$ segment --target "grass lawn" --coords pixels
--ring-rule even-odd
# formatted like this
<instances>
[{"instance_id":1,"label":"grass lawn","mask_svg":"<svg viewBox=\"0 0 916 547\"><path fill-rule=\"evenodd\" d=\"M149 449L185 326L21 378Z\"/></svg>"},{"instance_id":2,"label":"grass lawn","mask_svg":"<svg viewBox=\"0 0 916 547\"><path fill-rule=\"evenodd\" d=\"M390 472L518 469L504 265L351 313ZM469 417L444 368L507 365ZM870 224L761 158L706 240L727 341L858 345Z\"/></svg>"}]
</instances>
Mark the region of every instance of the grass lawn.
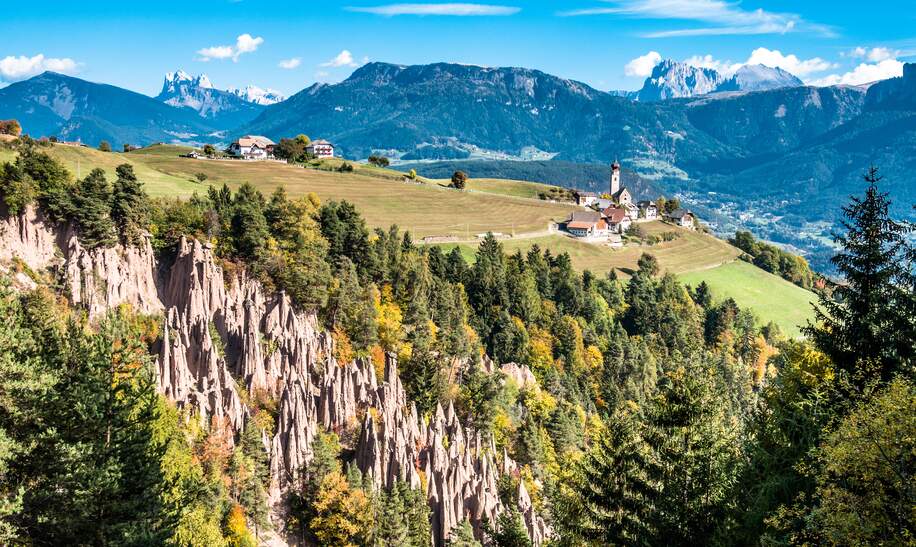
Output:
<instances>
[{"instance_id":1,"label":"grass lawn","mask_svg":"<svg viewBox=\"0 0 916 547\"><path fill-rule=\"evenodd\" d=\"M681 274L678 278L685 283L695 287L703 280L710 286L714 299L720 300L726 297L732 297L739 306L752 309L763 324L773 321L780 327L787 336L797 337L801 335L800 330L813 315L812 303L816 301L817 295L743 261L735 261L712 269Z\"/></svg>"},{"instance_id":2,"label":"grass lawn","mask_svg":"<svg viewBox=\"0 0 916 547\"><path fill-rule=\"evenodd\" d=\"M678 239L653 245L631 246L615 249L604 246L587 243L560 234L528 239L509 239L502 242L506 251L511 253L520 250L524 253L535 243L542 249L550 249L553 254L568 253L575 268L582 270L587 269L599 274L615 270L621 274L626 275L635 270L639 256L644 253L655 254L662 270L678 274L685 272L715 267L733 260L739 255L739 251L728 243L709 235L683 229L657 221L639 224L647 234L658 234L664 232L675 232L679 234ZM462 253L466 256L473 256L477 245L461 243ZM444 244L443 248L450 250L457 244Z\"/></svg>"}]
</instances>

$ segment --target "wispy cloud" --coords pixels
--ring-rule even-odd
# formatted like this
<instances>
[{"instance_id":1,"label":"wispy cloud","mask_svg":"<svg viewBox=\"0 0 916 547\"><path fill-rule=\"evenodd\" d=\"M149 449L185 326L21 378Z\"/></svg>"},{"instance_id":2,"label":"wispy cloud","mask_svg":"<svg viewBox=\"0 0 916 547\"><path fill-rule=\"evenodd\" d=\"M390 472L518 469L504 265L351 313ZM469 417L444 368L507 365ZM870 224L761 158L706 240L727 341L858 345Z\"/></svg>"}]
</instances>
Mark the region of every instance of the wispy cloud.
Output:
<instances>
[{"instance_id":1,"label":"wispy cloud","mask_svg":"<svg viewBox=\"0 0 916 547\"><path fill-rule=\"evenodd\" d=\"M199 61L207 62L211 60L220 60L231 59L235 62L237 62L241 54L255 52L264 41L263 37L254 37L247 33L237 36L235 45L227 45L213 46L201 49L197 51Z\"/></svg>"},{"instance_id":2,"label":"wispy cloud","mask_svg":"<svg viewBox=\"0 0 916 547\"><path fill-rule=\"evenodd\" d=\"M289 70L294 69L300 66L301 62L301 58L292 58L290 59L282 60L278 63L278 67Z\"/></svg>"},{"instance_id":3,"label":"wispy cloud","mask_svg":"<svg viewBox=\"0 0 916 547\"><path fill-rule=\"evenodd\" d=\"M440 4L430 3L401 3L366 7L357 7L351 6L344 8L348 11L367 13L386 16L411 15L428 16L432 15L445 16L504 16L513 15L521 11L520 7L470 3L444 3Z\"/></svg>"},{"instance_id":4,"label":"wispy cloud","mask_svg":"<svg viewBox=\"0 0 916 547\"><path fill-rule=\"evenodd\" d=\"M796 14L771 12L761 9L750 10L742 9L738 3L733 3L722 0L602 0L605 6L559 12L563 16L580 16L610 14L646 19L693 21L705 24L694 28L662 30L646 33L644 37L654 38L717 35L784 34L790 32L803 30L827 36L833 36L833 30L826 26L807 22Z\"/></svg>"},{"instance_id":5,"label":"wispy cloud","mask_svg":"<svg viewBox=\"0 0 916 547\"><path fill-rule=\"evenodd\" d=\"M26 79L48 70L65 74L74 74L78 72L81 64L70 58L49 58L40 53L31 57L24 56L10 56L0 59L0 82L10 83Z\"/></svg>"}]
</instances>

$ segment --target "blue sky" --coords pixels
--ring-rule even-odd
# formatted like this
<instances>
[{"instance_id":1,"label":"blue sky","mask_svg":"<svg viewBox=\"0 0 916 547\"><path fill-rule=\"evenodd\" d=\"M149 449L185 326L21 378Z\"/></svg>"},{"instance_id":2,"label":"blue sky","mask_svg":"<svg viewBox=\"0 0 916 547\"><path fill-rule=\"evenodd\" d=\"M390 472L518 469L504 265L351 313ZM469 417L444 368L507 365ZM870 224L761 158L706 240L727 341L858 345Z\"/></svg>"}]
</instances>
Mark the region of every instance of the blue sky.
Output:
<instances>
[{"instance_id":1,"label":"blue sky","mask_svg":"<svg viewBox=\"0 0 916 547\"><path fill-rule=\"evenodd\" d=\"M92 2L9 2L0 21L0 82L7 84L49 69L154 95L160 90L163 73L181 68L192 74L206 73L217 88L254 84L291 94L317 81L337 82L367 60L411 64L445 61L492 66L524 66L585 82L600 89L638 89L657 58L670 58L729 71L748 61L780 66L815 84L862 83L899 74L903 60L916 61L916 11L913 0L871 1L866 9L853 0L634 0L496 1L489 3L392 3L368 0L313 2L222 0L115 2L99 0Z\"/></svg>"}]
</instances>

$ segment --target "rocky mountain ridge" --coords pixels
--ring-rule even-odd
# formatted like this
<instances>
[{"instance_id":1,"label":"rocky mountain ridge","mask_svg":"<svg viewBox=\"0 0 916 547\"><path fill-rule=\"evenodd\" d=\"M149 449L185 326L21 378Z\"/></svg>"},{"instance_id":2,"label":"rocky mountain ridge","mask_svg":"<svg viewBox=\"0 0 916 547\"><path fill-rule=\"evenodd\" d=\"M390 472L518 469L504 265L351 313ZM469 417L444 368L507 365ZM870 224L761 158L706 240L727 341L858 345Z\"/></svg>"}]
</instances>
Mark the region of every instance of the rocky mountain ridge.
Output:
<instances>
[{"instance_id":1,"label":"rocky mountain ridge","mask_svg":"<svg viewBox=\"0 0 916 547\"><path fill-rule=\"evenodd\" d=\"M263 110L263 106L283 100L278 93L249 86L244 89L237 89L225 91L216 88L205 74L193 76L181 70L166 73L161 91L156 99L171 106L189 108L197 112L201 117L212 120L221 127L232 128L251 120Z\"/></svg>"},{"instance_id":2,"label":"rocky mountain ridge","mask_svg":"<svg viewBox=\"0 0 916 547\"><path fill-rule=\"evenodd\" d=\"M271 480L269 499L275 524L281 531L286 494L299 483L301 469L312 458L311 443L320 430L349 431L355 434L355 463L377 486L388 487L400 479L425 490L432 512L432 544L443 545L453 528L468 518L479 537L484 517L492 522L505 508L496 490L499 474L518 472L509 456L497 452L492 438L463 428L452 407L438 407L427 425L418 415L416 407L408 402L397 371L397 359L391 354L386 359L384 376L377 379L374 365L364 360L338 364L334 357L332 338L320 329L315 314L296 311L285 293L267 293L259 283L240 272L229 274L222 269L209 244L182 238L174 260L167 266L157 262L147 238L139 247L86 250L79 243L72 229L49 224L40 212L30 206L19 215L0 215L0 262L19 259L34 271L53 270L69 290L71 302L96 318L115 305L128 304L141 312L164 315L163 337L156 347L158 389L180 407L196 410L202 422L227 427L237 433L248 425L249 412L239 393L240 387L251 393L262 389L281 401L275 437L263 441L270 458ZM551 531L534 508L523 481L519 481L518 508L533 544L541 545ZM521 383L534 380L527 368L506 365L505 371ZM27 286L34 282L22 274L17 281Z\"/></svg>"},{"instance_id":3,"label":"rocky mountain ridge","mask_svg":"<svg viewBox=\"0 0 916 547\"><path fill-rule=\"evenodd\" d=\"M655 66L641 89L625 96L634 100L645 102L653 102L679 98L684 98L726 92L745 92L762 91L805 86L801 80L781 68L762 65L743 65L730 75L723 74L711 68L703 68L672 60L665 60Z\"/></svg>"}]
</instances>

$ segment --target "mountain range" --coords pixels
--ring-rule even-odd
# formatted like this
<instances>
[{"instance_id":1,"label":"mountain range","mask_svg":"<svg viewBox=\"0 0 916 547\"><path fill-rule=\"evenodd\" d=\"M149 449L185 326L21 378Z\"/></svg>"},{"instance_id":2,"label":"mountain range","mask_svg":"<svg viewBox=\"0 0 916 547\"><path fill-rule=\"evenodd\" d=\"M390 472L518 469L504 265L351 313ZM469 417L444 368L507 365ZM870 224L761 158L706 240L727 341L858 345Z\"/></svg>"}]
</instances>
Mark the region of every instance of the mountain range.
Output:
<instances>
[{"instance_id":1,"label":"mountain range","mask_svg":"<svg viewBox=\"0 0 916 547\"><path fill-rule=\"evenodd\" d=\"M282 101L283 97L277 91L265 90L252 86L242 89L221 90L214 88L207 75L192 76L182 70L165 74L162 90L156 99L171 106L189 108L197 112L202 117L211 121L215 126L226 129L233 129L251 120L261 113L264 106Z\"/></svg>"},{"instance_id":2,"label":"mountain range","mask_svg":"<svg viewBox=\"0 0 916 547\"><path fill-rule=\"evenodd\" d=\"M723 92L746 91L761 91L793 87L800 87L804 85L802 81L783 69L758 65L743 65L729 77L711 68L702 68L670 60L666 60L656 65L640 90L626 94L627 98L644 102L651 102L675 98L681 98Z\"/></svg>"},{"instance_id":3,"label":"mountain range","mask_svg":"<svg viewBox=\"0 0 916 547\"><path fill-rule=\"evenodd\" d=\"M499 172L511 176L514 165L520 175L564 186L574 185L554 169L543 168L543 177L532 177L532 166L557 161L602 165L615 157L656 188L680 195L723 233L739 227L753 229L758 235L809 252L816 265L826 265L827 240L841 202L861 188L860 174L871 163L882 166L902 213L910 218L916 180L913 149L916 142L916 65L906 65L904 76L868 86L809 87L784 70L747 65L728 77L716 72L667 61L658 65L636 97L596 90L586 84L525 68L492 68L445 63L411 66L369 62L338 84L315 84L278 103L262 94L216 90L206 77L177 72L169 74L157 99L118 88L49 73L0 89L0 118L17 118L28 133L94 142L105 139L115 144L156 142L223 143L243 133L262 134L274 139L301 133L332 140L344 156L356 159L375 153L390 157L394 163L448 161L500 160ZM601 190L606 182L596 175L590 185L577 179L575 185Z\"/></svg>"}]
</instances>

